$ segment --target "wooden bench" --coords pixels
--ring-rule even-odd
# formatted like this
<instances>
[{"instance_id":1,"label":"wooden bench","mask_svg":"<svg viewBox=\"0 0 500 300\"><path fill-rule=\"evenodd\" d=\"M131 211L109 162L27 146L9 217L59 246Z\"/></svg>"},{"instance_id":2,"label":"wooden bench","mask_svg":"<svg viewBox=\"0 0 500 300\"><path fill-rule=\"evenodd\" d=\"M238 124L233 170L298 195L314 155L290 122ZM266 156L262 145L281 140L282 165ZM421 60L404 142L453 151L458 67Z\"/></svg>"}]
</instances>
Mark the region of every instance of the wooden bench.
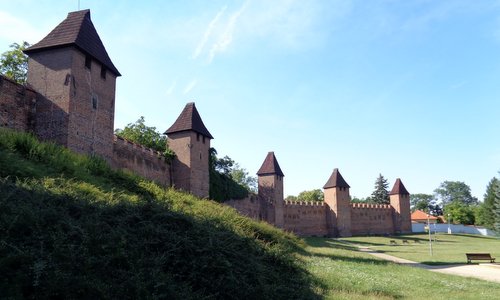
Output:
<instances>
[{"instance_id":1,"label":"wooden bench","mask_svg":"<svg viewBox=\"0 0 500 300\"><path fill-rule=\"evenodd\" d=\"M407 240L403 240L403 244L409 244L409 241Z\"/></svg>"},{"instance_id":2,"label":"wooden bench","mask_svg":"<svg viewBox=\"0 0 500 300\"><path fill-rule=\"evenodd\" d=\"M394 240L390 240L390 245L397 245L396 241Z\"/></svg>"},{"instance_id":3,"label":"wooden bench","mask_svg":"<svg viewBox=\"0 0 500 300\"><path fill-rule=\"evenodd\" d=\"M468 264L472 262L472 260L487 260L493 263L495 262L495 258L494 257L493 259L489 253L466 253L467 261Z\"/></svg>"}]
</instances>

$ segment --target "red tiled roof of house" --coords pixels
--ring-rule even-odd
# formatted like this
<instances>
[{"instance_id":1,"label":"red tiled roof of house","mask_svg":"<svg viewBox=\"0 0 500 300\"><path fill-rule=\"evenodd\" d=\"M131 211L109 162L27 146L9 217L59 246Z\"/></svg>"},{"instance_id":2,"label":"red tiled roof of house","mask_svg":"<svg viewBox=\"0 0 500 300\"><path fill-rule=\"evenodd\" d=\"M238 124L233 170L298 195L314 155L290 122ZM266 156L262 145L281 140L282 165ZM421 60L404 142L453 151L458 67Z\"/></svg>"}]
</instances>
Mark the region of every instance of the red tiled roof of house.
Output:
<instances>
[{"instance_id":1,"label":"red tiled roof of house","mask_svg":"<svg viewBox=\"0 0 500 300\"><path fill-rule=\"evenodd\" d=\"M393 195L409 195L409 193L405 187L400 179L401 178L397 178L395 183L390 193L388 194Z\"/></svg>"},{"instance_id":2,"label":"red tiled roof of house","mask_svg":"<svg viewBox=\"0 0 500 300\"><path fill-rule=\"evenodd\" d=\"M185 131L193 131L199 133L208 138L213 139L213 137L205 126L195 106L194 102L186 104L186 105L181 113L177 119L174 123L164 134L168 134Z\"/></svg>"},{"instance_id":3,"label":"red tiled roof of house","mask_svg":"<svg viewBox=\"0 0 500 300\"><path fill-rule=\"evenodd\" d=\"M58 25L45 37L40 41L24 51L27 54L33 53L49 49L71 46L75 46L85 53L91 56L105 66L106 68L117 76L121 76L109 57L105 48L90 18L90 10L87 9L68 13L68 17Z\"/></svg>"},{"instance_id":4,"label":"red tiled roof of house","mask_svg":"<svg viewBox=\"0 0 500 300\"><path fill-rule=\"evenodd\" d=\"M420 210L415 210L411 215L411 220L426 220L428 215L428 214ZM430 215L429 216L429 220L437 220L438 218L434 216Z\"/></svg>"},{"instance_id":5,"label":"red tiled roof of house","mask_svg":"<svg viewBox=\"0 0 500 300\"><path fill-rule=\"evenodd\" d=\"M323 188L325 189L328 188L340 187L345 188L350 188L350 187L344 179L338 170L338 168L335 168L332 174L327 182L324 186Z\"/></svg>"},{"instance_id":6,"label":"red tiled roof of house","mask_svg":"<svg viewBox=\"0 0 500 300\"><path fill-rule=\"evenodd\" d=\"M284 175L273 152L269 152L266 157L262 165L259 170L258 169L257 175L271 175L275 174L280 176L284 176Z\"/></svg>"}]
</instances>

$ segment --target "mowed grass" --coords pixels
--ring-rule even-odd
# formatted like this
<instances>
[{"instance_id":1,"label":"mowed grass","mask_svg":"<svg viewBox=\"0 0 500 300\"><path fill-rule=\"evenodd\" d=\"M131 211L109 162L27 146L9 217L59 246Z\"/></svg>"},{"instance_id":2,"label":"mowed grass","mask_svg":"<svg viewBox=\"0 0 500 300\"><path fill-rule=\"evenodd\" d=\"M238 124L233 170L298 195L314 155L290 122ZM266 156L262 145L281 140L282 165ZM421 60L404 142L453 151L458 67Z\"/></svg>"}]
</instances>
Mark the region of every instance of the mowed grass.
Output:
<instances>
[{"instance_id":1,"label":"mowed grass","mask_svg":"<svg viewBox=\"0 0 500 300\"><path fill-rule=\"evenodd\" d=\"M383 253L430 265L451 264L457 264L466 263L466 258L465 253L489 253L500 262L500 239L495 237L490 237L478 235L453 234L449 235L445 233L439 233L436 235L432 233L432 256L430 255L429 238L428 234L418 234L404 235L393 237L374 236L368 237L352 237L340 239L353 243L366 246ZM390 243L393 239L397 244L392 246ZM407 239L408 244L402 242Z\"/></svg>"},{"instance_id":2,"label":"mowed grass","mask_svg":"<svg viewBox=\"0 0 500 300\"><path fill-rule=\"evenodd\" d=\"M350 246L334 239L320 238L305 238L307 244L305 257L307 268L323 285L323 290L319 291L325 299L500 299L500 284L476 279L431 272L426 270L397 264L376 258L366 253L358 252L356 247Z\"/></svg>"}]
</instances>

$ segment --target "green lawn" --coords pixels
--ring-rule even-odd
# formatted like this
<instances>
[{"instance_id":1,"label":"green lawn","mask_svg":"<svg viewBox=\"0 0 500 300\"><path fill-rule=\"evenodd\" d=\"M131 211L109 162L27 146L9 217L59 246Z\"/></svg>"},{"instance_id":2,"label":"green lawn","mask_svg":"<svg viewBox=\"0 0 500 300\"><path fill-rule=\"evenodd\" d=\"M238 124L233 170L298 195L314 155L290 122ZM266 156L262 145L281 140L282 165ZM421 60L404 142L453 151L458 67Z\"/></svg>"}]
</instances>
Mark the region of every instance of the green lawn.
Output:
<instances>
[{"instance_id":1,"label":"green lawn","mask_svg":"<svg viewBox=\"0 0 500 300\"><path fill-rule=\"evenodd\" d=\"M352 237L340 239L353 243L368 246L373 249L387 254L426 264L434 265L439 264L447 264L466 263L466 258L465 253L472 252L484 252L489 253L500 262L500 239L492 237L477 235L451 234L439 233L431 236L433 240L432 247L432 256L430 255L429 238L428 234L421 234L403 235L395 237L384 237L380 236L364 237ZM390 245L390 240L395 240L398 245ZM407 240L409 244L403 244L403 240Z\"/></svg>"},{"instance_id":2,"label":"green lawn","mask_svg":"<svg viewBox=\"0 0 500 300\"><path fill-rule=\"evenodd\" d=\"M322 290L318 292L328 299L500 299L500 284L476 279L437 273L418 268L400 265L391 262L380 260L366 253L358 252L356 248L345 244L334 239L318 238L306 238L307 248L304 256L309 270L320 282Z\"/></svg>"}]
</instances>

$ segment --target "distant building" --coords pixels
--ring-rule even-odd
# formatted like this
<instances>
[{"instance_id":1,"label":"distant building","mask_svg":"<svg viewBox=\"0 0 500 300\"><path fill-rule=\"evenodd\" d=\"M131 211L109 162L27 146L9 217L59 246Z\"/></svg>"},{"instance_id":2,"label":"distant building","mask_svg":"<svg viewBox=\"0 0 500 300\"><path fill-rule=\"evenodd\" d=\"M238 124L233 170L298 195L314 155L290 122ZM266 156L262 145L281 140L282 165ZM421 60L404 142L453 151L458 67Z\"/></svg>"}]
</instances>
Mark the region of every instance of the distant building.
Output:
<instances>
[{"instance_id":1,"label":"distant building","mask_svg":"<svg viewBox=\"0 0 500 300\"><path fill-rule=\"evenodd\" d=\"M438 222L438 217L433 216L426 213L420 210L415 210L411 215L411 221L417 223L428 223L435 224Z\"/></svg>"}]
</instances>

